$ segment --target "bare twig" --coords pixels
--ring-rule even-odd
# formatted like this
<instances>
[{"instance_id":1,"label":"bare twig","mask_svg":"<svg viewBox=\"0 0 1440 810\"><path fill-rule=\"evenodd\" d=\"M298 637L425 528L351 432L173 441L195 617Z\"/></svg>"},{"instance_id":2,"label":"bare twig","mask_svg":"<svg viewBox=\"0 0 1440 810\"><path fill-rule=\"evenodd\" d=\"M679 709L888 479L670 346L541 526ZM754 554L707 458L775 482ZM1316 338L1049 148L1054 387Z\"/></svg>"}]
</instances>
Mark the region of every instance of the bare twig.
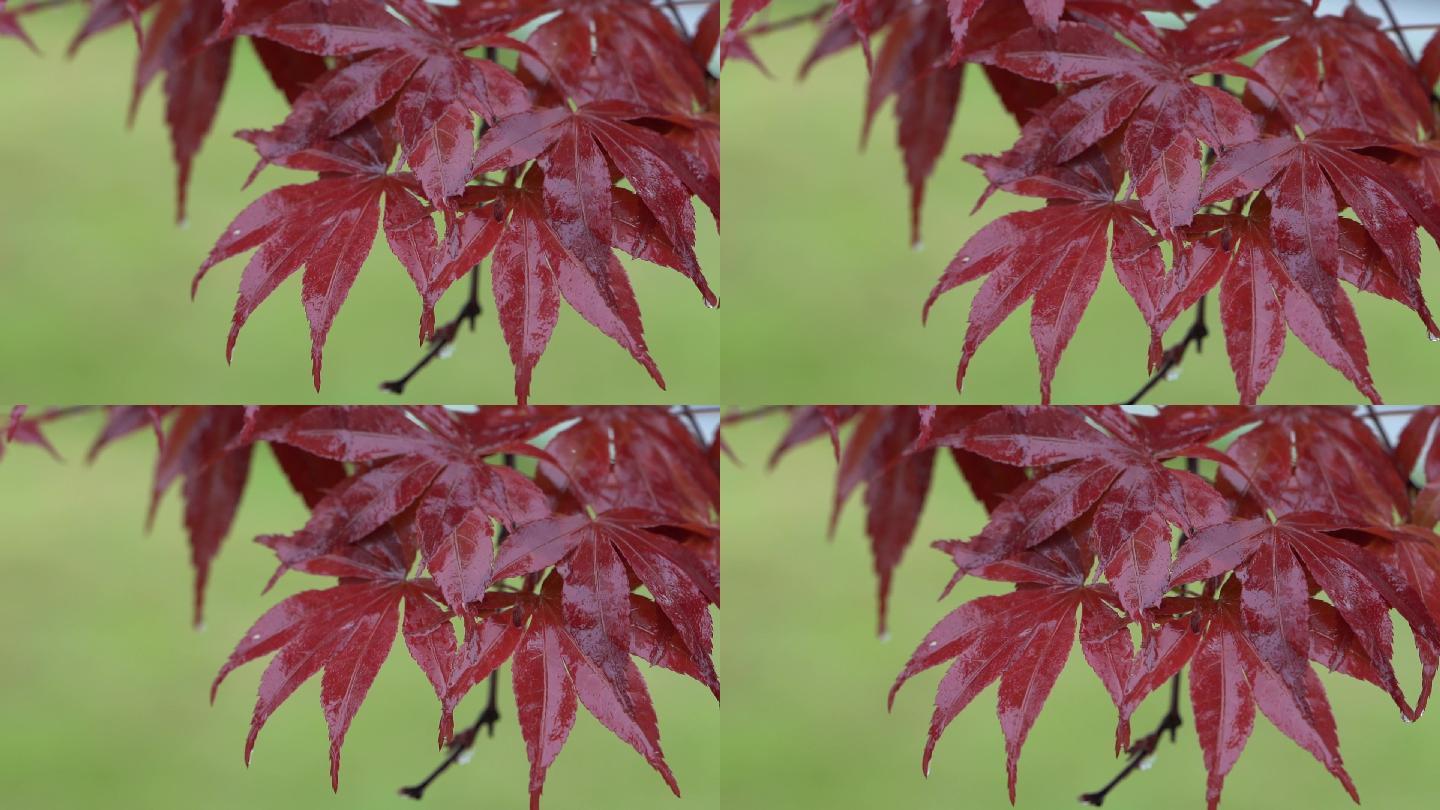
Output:
<instances>
[{"instance_id":1,"label":"bare twig","mask_svg":"<svg viewBox=\"0 0 1440 810\"><path fill-rule=\"evenodd\" d=\"M500 718L498 707L498 695L499 675L498 671L491 674L489 681L489 696L487 704L474 724L453 738L448 746L449 751L445 759L419 783L401 788L399 794L418 800L423 798L424 793L433 782L458 762L468 750L472 748L480 730L485 727L489 737L493 738L496 725Z\"/></svg>"},{"instance_id":2,"label":"bare twig","mask_svg":"<svg viewBox=\"0 0 1440 810\"><path fill-rule=\"evenodd\" d=\"M1378 0L1391 25L1386 31L1394 35L1410 64L1418 70L1420 63L1413 51L1405 35L1405 30L1416 30L1433 29L1440 26L1436 24L1416 25L1401 25L1387 0ZM1431 101L1432 105L1440 104L1440 94L1435 93L1434 86L1424 88Z\"/></svg>"},{"instance_id":3,"label":"bare twig","mask_svg":"<svg viewBox=\"0 0 1440 810\"><path fill-rule=\"evenodd\" d=\"M418 373L439 357L446 347L454 342L459 333L460 326L467 321L472 332L475 328L476 321L483 311L479 299L479 281L480 269L478 265L470 271L470 287L468 299L454 319L436 329L429 341L429 347L425 354L401 377L380 383L380 388L398 395L403 394L406 386Z\"/></svg>"},{"instance_id":4,"label":"bare twig","mask_svg":"<svg viewBox=\"0 0 1440 810\"><path fill-rule=\"evenodd\" d=\"M1368 404L1364 406L1367 415L1374 425L1380 441L1387 454L1393 454L1394 448L1392 443L1374 406Z\"/></svg>"},{"instance_id":5,"label":"bare twig","mask_svg":"<svg viewBox=\"0 0 1440 810\"><path fill-rule=\"evenodd\" d=\"M1383 425L1380 415L1372 405L1368 405L1363 406L1366 413L1373 425L1383 448L1390 457L1395 455L1395 447ZM1421 488L1410 475L1408 471L1402 471L1402 476L1408 489L1413 493L1418 492ZM1392 415L1402 413L1406 411L1389 411Z\"/></svg>"},{"instance_id":6,"label":"bare twig","mask_svg":"<svg viewBox=\"0 0 1440 810\"><path fill-rule=\"evenodd\" d=\"M1412 65L1418 65L1418 61L1409 44L1401 31L1401 26L1388 0L1378 0L1379 3L1389 21L1399 43L1405 55Z\"/></svg>"},{"instance_id":7,"label":"bare twig","mask_svg":"<svg viewBox=\"0 0 1440 810\"><path fill-rule=\"evenodd\" d=\"M664 0L664 5L668 10L673 18L677 27L682 35L688 39L691 36L687 30L683 16L674 0Z\"/></svg>"},{"instance_id":8,"label":"bare twig","mask_svg":"<svg viewBox=\"0 0 1440 810\"><path fill-rule=\"evenodd\" d=\"M1204 340L1209 334L1206 322L1206 297L1202 296L1195 307L1195 318L1190 328L1180 342L1168 348L1164 352L1162 361L1154 373L1135 395L1124 403L1131 406L1137 403L1166 377L1173 370L1179 367L1190 346L1194 344L1196 353L1202 352Z\"/></svg>"},{"instance_id":9,"label":"bare twig","mask_svg":"<svg viewBox=\"0 0 1440 810\"><path fill-rule=\"evenodd\" d=\"M688 423L690 429L698 443L703 446L706 444L704 433L697 418L695 409L689 405L684 405L680 407L680 411Z\"/></svg>"},{"instance_id":10,"label":"bare twig","mask_svg":"<svg viewBox=\"0 0 1440 810\"><path fill-rule=\"evenodd\" d=\"M1169 709L1154 731L1135 742L1128 750L1129 759L1120 772L1099 790L1081 795L1078 800L1083 804L1097 807L1102 805L1110 791L1137 770L1146 767L1146 763L1154 754L1162 737L1168 733L1173 744L1178 730L1184 724L1179 711L1181 685L1181 677L1178 673L1172 680Z\"/></svg>"}]
</instances>

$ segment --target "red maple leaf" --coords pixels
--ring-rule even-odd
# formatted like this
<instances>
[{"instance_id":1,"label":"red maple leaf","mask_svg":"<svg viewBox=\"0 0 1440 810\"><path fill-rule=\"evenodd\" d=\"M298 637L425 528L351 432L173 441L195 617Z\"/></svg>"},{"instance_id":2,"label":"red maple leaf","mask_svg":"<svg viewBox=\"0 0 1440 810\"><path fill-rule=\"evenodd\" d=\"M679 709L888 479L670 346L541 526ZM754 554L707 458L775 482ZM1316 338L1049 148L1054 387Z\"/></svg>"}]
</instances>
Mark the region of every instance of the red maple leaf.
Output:
<instances>
[{"instance_id":1,"label":"red maple leaf","mask_svg":"<svg viewBox=\"0 0 1440 810\"><path fill-rule=\"evenodd\" d=\"M448 286L470 269L464 262L477 252L483 257L499 234L498 223L479 212L463 218L447 237L446 252L437 247L438 235L427 210L416 198L419 189L412 174L389 172L395 145L388 132L364 122L343 137L278 160L282 166L319 172L321 178L305 184L284 186L266 193L241 212L225 231L195 276L192 289L220 262L258 247L244 270L226 349L227 361L232 357L239 331L258 306L290 275L305 267L301 296L311 328L312 376L317 392L320 386L323 347L330 328L371 249L381 222L381 203L383 198L385 235L391 247L409 273L424 301L421 323L422 339L433 329L433 306Z\"/></svg>"},{"instance_id":2,"label":"red maple leaf","mask_svg":"<svg viewBox=\"0 0 1440 810\"><path fill-rule=\"evenodd\" d=\"M492 122L530 107L527 91L513 75L490 60L468 56L466 50L481 46L505 46L525 51L526 45L498 34L495 20L483 18L470 22L441 17L434 7L419 0L391 4L404 19L392 15L383 3L365 1L340 3L307 2L300 0L271 13L239 18L232 31L274 41L301 52L352 60L321 77L296 99L288 119L270 132L252 134L252 141L265 161L275 162L336 137L394 99L394 121L405 160L428 198L437 208L462 192L471 177L470 167L474 153L474 118L477 114Z\"/></svg>"},{"instance_id":3,"label":"red maple leaf","mask_svg":"<svg viewBox=\"0 0 1440 810\"><path fill-rule=\"evenodd\" d=\"M1048 402L1055 369L1097 287L1108 257L1121 281L1137 299L1158 297L1153 287L1160 278L1164 260L1143 212L1137 204L1115 199L1119 180L1098 150L1072 164L1017 181L1009 188L1018 193L1048 197L1052 202L1043 209L1009 214L985 226L961 248L929 295L922 316L928 319L930 309L941 295L968 282L985 279L970 305L969 323L956 376L957 388L961 386L973 353L1014 310L1033 297L1031 333L1040 363L1042 401Z\"/></svg>"},{"instance_id":4,"label":"red maple leaf","mask_svg":"<svg viewBox=\"0 0 1440 810\"><path fill-rule=\"evenodd\" d=\"M1098 676L1118 690L1122 682L1115 677L1126 670L1130 649L1129 640L1106 631L1116 616L1115 596L1108 587L1085 582L1093 560L1072 537L1063 535L1004 562L982 567L974 573L987 579L1017 584L1014 592L971 600L946 616L924 638L890 690L891 706L900 687L915 674L953 660L939 686L921 767L928 774L935 745L952 720L991 683L999 679L998 711L1006 742L1010 798L1014 802L1019 754L1029 731L1070 656L1077 630L1076 615L1080 610L1080 638L1085 657Z\"/></svg>"}]
</instances>

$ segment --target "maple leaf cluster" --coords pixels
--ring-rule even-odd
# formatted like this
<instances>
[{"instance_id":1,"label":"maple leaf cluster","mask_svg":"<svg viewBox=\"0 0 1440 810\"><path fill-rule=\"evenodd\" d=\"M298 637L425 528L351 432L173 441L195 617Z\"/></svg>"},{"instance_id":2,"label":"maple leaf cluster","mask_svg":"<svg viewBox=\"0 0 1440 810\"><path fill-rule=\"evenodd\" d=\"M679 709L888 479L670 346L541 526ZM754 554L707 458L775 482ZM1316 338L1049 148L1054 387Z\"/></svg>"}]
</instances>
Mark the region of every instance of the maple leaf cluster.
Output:
<instances>
[{"instance_id":1,"label":"maple leaf cluster","mask_svg":"<svg viewBox=\"0 0 1440 810\"><path fill-rule=\"evenodd\" d=\"M1046 201L1043 208L1005 215L984 226L957 252L924 304L925 314L943 293L978 280L955 384L960 388L972 355L1008 315L1031 300L1031 333L1040 365L1041 395L1048 403L1053 374L1109 261L1149 327L1149 369L1176 362L1201 329L1168 350L1161 343L1166 329L1217 287L1227 350L1242 403L1253 404L1270 381L1289 331L1376 402L1364 337L1343 284L1398 302L1415 312L1433 341L1440 333L1420 290L1420 230L1440 239L1440 172L1435 85L1440 75L1440 35L1416 59L1403 52L1380 22L1351 4L1341 16L1322 15L1307 0L1224 0L1203 6L1189 0L841 0L820 10L834 9L803 69L852 46L863 48L869 69L864 118L867 133L879 109L893 96L917 242L925 184L948 140L960 99L965 65L977 64L1021 130L1014 146L1000 155L968 156L995 189ZM726 55L756 61L747 36L785 26L787 21L749 24L770 0L738 1L723 40Z\"/></svg>"},{"instance_id":2,"label":"maple leaf cluster","mask_svg":"<svg viewBox=\"0 0 1440 810\"><path fill-rule=\"evenodd\" d=\"M1428 700L1440 655L1440 444L1433 440L1440 406L1415 411L1393 444L1374 415L1344 407L1169 407L1147 413L1118 407L1008 407L820 406L795 409L775 456L829 433L839 462L834 511L862 486L883 614L893 572L912 538L929 491L937 454L950 455L989 517L977 535L933 543L956 567L947 592L967 576L1015 585L1011 592L972 599L949 613L926 635L895 682L889 699L915 674L945 664L922 760L927 774L935 745L947 727L988 685L996 681L1012 802L1020 749L1079 637L1081 652L1118 709L1116 750L1142 756L1154 751L1160 731L1131 743L1130 718L1141 702L1188 666L1194 719L1207 770L1209 807L1217 807L1223 783L1250 737L1257 709L1357 795L1341 759L1335 721L1314 663L1386 691L1407 721L1420 717ZM1402 688L1395 673L1392 613L1410 626L1424 676L1413 701ZM1104 794L1081 797L1098 805Z\"/></svg>"},{"instance_id":3,"label":"maple leaf cluster","mask_svg":"<svg viewBox=\"0 0 1440 810\"><path fill-rule=\"evenodd\" d=\"M677 270L693 281L707 307L719 306L695 256L695 196L719 218L719 84L706 68L719 38L718 4L712 3L690 32L678 11L643 0L460 0L443 4L414 0L91 0L89 13L71 47L129 21L141 46L133 87L132 112L148 86L162 76L178 181L178 205L182 219L192 162L215 120L237 42L247 38L273 82L292 104L287 118L272 128L240 131L260 156L255 172L270 164L317 175L315 180L276 188L255 200L228 226L195 277L196 285L216 263L254 250L242 274L227 349L228 360L244 322L281 283L303 268L301 299L311 327L313 381L319 390L325 338L380 230L421 296L420 341L449 341L458 322L437 334L433 308L443 293L488 257L499 322L515 367L515 393L522 405L528 396L532 372L551 336L562 300L641 363L663 389L665 383L645 344L638 302L615 251ZM8 11L0 3L0 34L24 38L17 16L49 3Z\"/></svg>"},{"instance_id":4,"label":"maple leaf cluster","mask_svg":"<svg viewBox=\"0 0 1440 810\"><path fill-rule=\"evenodd\" d=\"M212 562L232 525L257 447L266 444L311 517L295 532L257 537L279 561L271 584L290 571L334 580L331 584L295 594L274 605L247 631L215 679L211 697L234 668L269 655L245 748L246 762L269 716L309 678L321 676L320 698L329 730L332 785L337 787L341 747L354 717L399 634L440 701L439 743L468 747L470 740L456 739L452 711L470 689L510 663L519 723L529 756L531 807L537 808L547 772L567 740L580 704L646 759L678 796L678 785L663 756L655 708L635 657L698 681L720 697L713 658L711 606L719 607L719 436L709 442L679 415L661 407L483 407L467 412L437 407L111 406L90 455L129 434L153 430L160 444L151 492L151 516L165 493L179 484L195 574L195 616L197 623ZM17 409L6 432L10 441L44 444L37 422ZM517 456L535 461L533 476L516 469Z\"/></svg>"}]
</instances>

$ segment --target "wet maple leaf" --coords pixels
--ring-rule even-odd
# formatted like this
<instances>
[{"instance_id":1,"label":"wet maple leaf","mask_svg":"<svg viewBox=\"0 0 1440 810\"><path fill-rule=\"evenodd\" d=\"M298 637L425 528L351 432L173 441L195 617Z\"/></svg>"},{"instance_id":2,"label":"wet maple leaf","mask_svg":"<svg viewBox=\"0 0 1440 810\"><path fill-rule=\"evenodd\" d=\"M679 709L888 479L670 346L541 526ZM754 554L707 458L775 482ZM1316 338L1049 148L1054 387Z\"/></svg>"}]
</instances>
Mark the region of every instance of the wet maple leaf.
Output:
<instances>
[{"instance_id":1,"label":"wet maple leaf","mask_svg":"<svg viewBox=\"0 0 1440 810\"><path fill-rule=\"evenodd\" d=\"M439 609L434 584L406 577L416 549L388 525L365 538L304 562L300 568L311 573L341 577L341 583L328 589L303 591L270 608L248 631L215 678L211 690L212 702L222 681L237 667L266 655L275 654L261 678L259 693L244 751L247 765L261 729L272 713L306 681L323 671L320 699L330 734L331 787L337 790L341 749L350 725L391 649L399 625L410 653L442 698L441 742L448 740L453 724L449 715L465 690L489 675L512 651L518 634L501 621L468 626L465 652L461 653L447 615ZM403 603L404 621L399 620Z\"/></svg>"},{"instance_id":2,"label":"wet maple leaf","mask_svg":"<svg viewBox=\"0 0 1440 810\"><path fill-rule=\"evenodd\" d=\"M191 406L172 412L160 438L159 451L151 491L149 522L153 523L161 498L176 481L183 479L184 519L190 545L192 566L195 570L194 621L198 625L203 619L203 603L211 565L231 527L249 477L252 449L249 445L232 446L244 426L244 408L237 406L227 408ZM148 409L142 414L129 409L111 411L109 421L91 456L107 443L124 434L159 421L161 415Z\"/></svg>"},{"instance_id":3,"label":"wet maple leaf","mask_svg":"<svg viewBox=\"0 0 1440 810\"><path fill-rule=\"evenodd\" d=\"M945 617L926 635L890 690L891 706L899 690L913 675L953 660L939 686L922 763L923 771L928 775L936 743L954 718L989 684L999 680L998 711L1006 742L1010 799L1014 802L1020 749L1069 657L1077 632L1077 611L1080 615L1079 632L1086 659L1103 681L1126 667L1130 648L1128 637L1116 645L1117 636L1100 632L1115 615L1115 598L1107 586L1087 584L1087 575L1093 561L1072 538L1062 536L1005 562L981 568L976 575L1017 585L1013 592L971 600Z\"/></svg>"},{"instance_id":4,"label":"wet maple leaf","mask_svg":"<svg viewBox=\"0 0 1440 810\"><path fill-rule=\"evenodd\" d=\"M383 3L362 1L341 3L295 2L250 22L235 25L232 31L278 42L297 51L352 60L319 78L296 99L289 117L272 131L255 134L252 140L264 160L276 162L339 135L394 99L394 118L403 156L428 199L437 207L462 192L471 175L476 114L492 122L530 107L529 94L517 78L492 61L467 55L468 48L504 45L525 50L524 44L499 35L488 25L446 25L432 5L414 0L392 5L399 14L391 14Z\"/></svg>"},{"instance_id":5,"label":"wet maple leaf","mask_svg":"<svg viewBox=\"0 0 1440 810\"><path fill-rule=\"evenodd\" d=\"M1039 210L1009 214L985 226L960 249L931 292L924 306L924 319L940 296L968 282L985 279L970 305L969 323L956 376L957 389L961 387L970 361L977 349L1014 310L1032 297L1031 334L1040 363L1042 401L1048 402L1054 371L1100 281L1108 256L1121 280L1137 299L1155 296L1152 288L1161 275L1164 260L1142 210L1134 203L1116 199L1116 179L1097 151L1086 160L1019 181L1011 187L1017 192L1049 197L1052 203Z\"/></svg>"},{"instance_id":6,"label":"wet maple leaf","mask_svg":"<svg viewBox=\"0 0 1440 810\"><path fill-rule=\"evenodd\" d=\"M543 517L548 511L543 495L533 482L508 467L478 460L506 453L538 454L522 437L507 437L496 444L478 443L445 410L410 412L360 407L301 410L264 408L251 416L243 438L293 446L320 458L367 464L367 468L334 486L316 503L306 527L291 535L265 538L287 568L358 541L406 513L411 514L402 531L413 539L447 603L456 612L466 612L468 603L480 600L489 583L492 552L492 520L510 528Z\"/></svg>"},{"instance_id":7,"label":"wet maple leaf","mask_svg":"<svg viewBox=\"0 0 1440 810\"><path fill-rule=\"evenodd\" d=\"M547 772L568 738L579 705L584 705L606 728L637 750L652 765L678 797L680 790L662 754L656 717L643 677L628 656L619 665L621 680L617 683L606 678L599 663L586 653L575 626L559 603L561 580L552 574L545 581L526 630L515 653L513 671L519 718L531 762L530 786L532 810L537 810Z\"/></svg>"},{"instance_id":8,"label":"wet maple leaf","mask_svg":"<svg viewBox=\"0 0 1440 810\"><path fill-rule=\"evenodd\" d=\"M1104 432L1078 411L1062 409L1014 410L988 415L951 436L936 437L936 443L951 444L997 462L1044 470L1012 492L993 512L987 528L969 541L944 541L936 546L952 555L962 574L1038 544L1088 514L1092 524L1081 533L1083 542L1091 543L1100 565L1122 605L1133 618L1157 604L1167 588L1173 525L1189 532L1224 519L1220 496L1195 474L1164 466L1163 462L1180 456L1210 457L1213 453L1187 433L1177 439L1155 431L1143 432L1123 413L1102 410Z\"/></svg>"},{"instance_id":9,"label":"wet maple leaf","mask_svg":"<svg viewBox=\"0 0 1440 810\"><path fill-rule=\"evenodd\" d=\"M551 2L544 5L558 12L526 38L533 51L521 58L521 68L553 80L579 104L605 100L622 102L649 109L682 112L707 104L708 92L704 60L689 52L688 43L674 34L675 28L661 4L621 0L592 3ZM718 3L708 6L718 14Z\"/></svg>"},{"instance_id":10,"label":"wet maple leaf","mask_svg":"<svg viewBox=\"0 0 1440 810\"><path fill-rule=\"evenodd\" d=\"M1190 693L1198 735L1207 771L1207 803L1212 810L1218 806L1223 780L1238 759L1252 731L1257 706L1279 730L1311 754L1340 781L1352 798L1358 801L1357 791L1342 763L1334 718L1318 676L1307 666L1295 676L1299 691L1258 654L1263 640L1250 635L1243 617L1241 580L1232 578L1221 592L1221 600L1208 611L1208 622L1192 659Z\"/></svg>"},{"instance_id":11,"label":"wet maple leaf","mask_svg":"<svg viewBox=\"0 0 1440 810\"><path fill-rule=\"evenodd\" d=\"M491 271L493 295L499 312L500 325L515 369L515 391L518 402L528 401L533 370L545 350L557 322L562 297L588 321L628 351L663 389L664 381L644 339L638 304L626 273L611 250L588 231L568 233L587 248L578 251L569 247L546 214L542 170L530 169L520 187L507 187L471 196L495 198L509 219L494 245Z\"/></svg>"},{"instance_id":12,"label":"wet maple leaf","mask_svg":"<svg viewBox=\"0 0 1440 810\"><path fill-rule=\"evenodd\" d=\"M455 271L449 256L441 252L434 223L416 196L419 190L413 175L388 170L396 145L388 134L364 123L343 138L316 149L295 153L279 161L284 166L321 172L321 178L309 183L282 187L266 193L242 211L227 228L195 276L192 289L220 262L258 247L244 270L226 349L227 362L231 359L240 329L256 309L289 276L304 267L301 297L310 324L313 383L319 391L324 343L335 318L370 251L380 225L383 199L385 237L413 280L423 299L422 338L433 328L433 306L448 286L470 269L468 264ZM498 236L498 225L479 214L456 230L456 240L465 232L464 247L454 240L447 246L453 254L484 253Z\"/></svg>"},{"instance_id":13,"label":"wet maple leaf","mask_svg":"<svg viewBox=\"0 0 1440 810\"><path fill-rule=\"evenodd\" d=\"M1055 100L1027 123L1016 146L986 171L993 183L1030 175L1046 166L1065 163L1119 128L1122 132L1123 157L1145 210L1162 236L1188 225L1201 203L1201 142L1218 149L1252 141L1259 133L1251 115L1231 94L1190 81L1200 73L1260 78L1246 67L1205 51L1194 52L1180 36L1167 36L1154 29L1134 40L1138 50L1105 31L1082 23L1062 23L1051 36L1034 30L1017 33L977 59L1033 80L1076 87L1074 91ZM1121 24L1121 33L1130 34L1147 29Z\"/></svg>"}]
</instances>

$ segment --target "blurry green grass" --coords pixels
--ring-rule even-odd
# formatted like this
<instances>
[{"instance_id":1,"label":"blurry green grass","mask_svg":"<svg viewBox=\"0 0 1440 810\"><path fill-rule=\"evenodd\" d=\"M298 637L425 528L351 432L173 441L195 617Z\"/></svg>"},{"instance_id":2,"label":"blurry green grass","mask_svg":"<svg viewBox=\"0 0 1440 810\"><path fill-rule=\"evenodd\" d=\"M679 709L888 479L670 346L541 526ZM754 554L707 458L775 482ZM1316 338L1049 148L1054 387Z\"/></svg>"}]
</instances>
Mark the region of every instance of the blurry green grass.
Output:
<instances>
[{"instance_id":1,"label":"blurry green grass","mask_svg":"<svg viewBox=\"0 0 1440 810\"><path fill-rule=\"evenodd\" d=\"M980 171L961 160L966 153L998 153L1011 145L1018 131L979 72L971 67L950 142L927 189L921 251L909 247L908 198L889 105L878 115L868 150L858 148L866 81L864 61L857 48L821 62L803 82L795 76L817 33L809 25L755 38L752 45L776 77L767 78L748 64L733 62L723 71L727 106L723 121L727 230L723 251L729 272L723 365L727 402L955 402L954 376L976 282L947 294L933 309L928 327L920 324L921 304L959 247L983 225L1007 212L1037 207L1038 201L999 193L976 215L969 214L985 185ZM1059 365L1053 388L1056 402L1112 402L1127 399L1145 382L1148 330L1133 303L1109 270ZM1430 344L1416 315L1374 295L1354 295L1377 389L1390 402L1428 401L1435 396L1440 344ZM1037 401L1040 393L1027 305L1011 316L981 347L968 372L963 401L1003 403ZM1202 355L1187 357L1179 379L1158 386L1145 401L1194 403L1238 400L1212 295L1209 339ZM1264 402L1359 402L1360 393L1292 336ZM1425 238L1423 283L1433 294L1440 289L1440 252ZM813 8L811 0L776 3L775 18ZM1180 339L1191 320L1182 315L1166 344Z\"/></svg>"},{"instance_id":2,"label":"blurry green grass","mask_svg":"<svg viewBox=\"0 0 1440 810\"><path fill-rule=\"evenodd\" d=\"M833 544L824 540L836 466L827 441L817 441L788 456L774 472L764 463L779 438L782 418L731 428L726 437L744 466L727 463L723 478L726 531L746 542L730 544L725 559L731 625L746 628L727 644L723 790L727 806L793 808L971 808L993 810L1007 807L1004 743L995 714L995 687L990 687L952 724L938 746L929 780L921 775L920 761L940 668L918 677L899 694L893 714L885 711L886 692L916 644L939 619L964 601L999 587L968 579L944 602L935 602L954 569L928 542L977 532L985 517L950 464L941 464L915 543L900 568L891 608L891 641L875 638L875 588L858 494L842 517ZM1028 738L1019 767L1019 810L1075 806L1077 795L1102 787L1124 763L1112 757L1115 710L1098 680L1076 651ZM1343 755L1365 807L1392 810L1433 807L1440 781L1433 764L1440 755L1440 726L1431 718L1408 726L1382 691L1336 675L1322 674L1338 723ZM1320 765L1260 716L1247 749L1227 780L1222 807L1234 809L1277 807L1335 810L1353 806L1341 787ZM1133 775L1104 804L1114 810L1204 807L1205 775L1187 698L1178 744L1163 742L1151 770ZM1399 675L1412 697L1419 672L1408 639L1397 633ZM1149 731L1164 713L1164 694L1143 706L1132 726L1137 737Z\"/></svg>"},{"instance_id":3,"label":"blurry green grass","mask_svg":"<svg viewBox=\"0 0 1440 810\"><path fill-rule=\"evenodd\" d=\"M418 357L419 296L380 236L332 330L326 347L323 391L317 396L310 381L308 327L299 299L299 276L288 280L251 319L240 336L232 368L225 365L224 346L244 257L216 267L191 302L190 278L230 220L266 189L312 176L271 167L250 190L240 188L255 162L252 148L230 135L237 129L274 126L288 110L248 46L240 46L217 123L194 167L187 227L174 224L174 178L159 82L146 94L132 131L124 127L137 47L127 25L89 42L73 61L64 56L83 4L27 15L25 25L45 53L37 57L15 40L0 41L0 73L6 76L0 148L0 362L10 393L47 401L330 402L395 401L377 385L403 373ZM535 402L604 403L718 401L720 311L706 310L690 282L674 271L639 262L627 262L647 328L647 342L670 387L662 392L625 351L565 307L552 342L534 377ZM453 357L424 371L406 391L414 401L513 402L513 370L493 312L487 271L478 332L462 334ZM708 213L700 205L698 253L715 290L726 295L719 274L719 239ZM464 284L436 309L442 324L461 308Z\"/></svg>"},{"instance_id":4,"label":"blurry green grass","mask_svg":"<svg viewBox=\"0 0 1440 810\"><path fill-rule=\"evenodd\" d=\"M0 464L0 504L6 517L0 546L0 588L8 621L0 664L0 763L1 807L41 810L80 808L241 810L328 807L381 810L527 807L528 767L506 666L502 682L501 723L494 738L481 738L472 761L437 780L419 806L395 792L427 774L442 758L435 748L438 702L402 643L397 643L346 737L338 796L332 796L328 776L328 744L315 678L278 710L262 731L248 772L241 755L263 661L249 664L229 677L213 707L208 703L209 682L236 642L263 611L290 592L324 585L320 578L289 574L271 595L258 593L274 568L272 553L250 542L256 534L290 531L303 524L307 510L288 489L268 453L259 453L240 516L212 576L204 631L190 629L191 578L176 494L169 496L149 537L142 533L154 441L142 434L108 450L93 467L81 461L99 421L90 416L58 424L48 431L68 460L59 465L32 447L13 447ZM642 664L659 714L665 751L686 798L678 801L642 758L582 710L566 749L549 772L544 808L719 808L719 709L708 691L692 681ZM486 699L481 688L457 711L457 726L471 723Z\"/></svg>"}]
</instances>

